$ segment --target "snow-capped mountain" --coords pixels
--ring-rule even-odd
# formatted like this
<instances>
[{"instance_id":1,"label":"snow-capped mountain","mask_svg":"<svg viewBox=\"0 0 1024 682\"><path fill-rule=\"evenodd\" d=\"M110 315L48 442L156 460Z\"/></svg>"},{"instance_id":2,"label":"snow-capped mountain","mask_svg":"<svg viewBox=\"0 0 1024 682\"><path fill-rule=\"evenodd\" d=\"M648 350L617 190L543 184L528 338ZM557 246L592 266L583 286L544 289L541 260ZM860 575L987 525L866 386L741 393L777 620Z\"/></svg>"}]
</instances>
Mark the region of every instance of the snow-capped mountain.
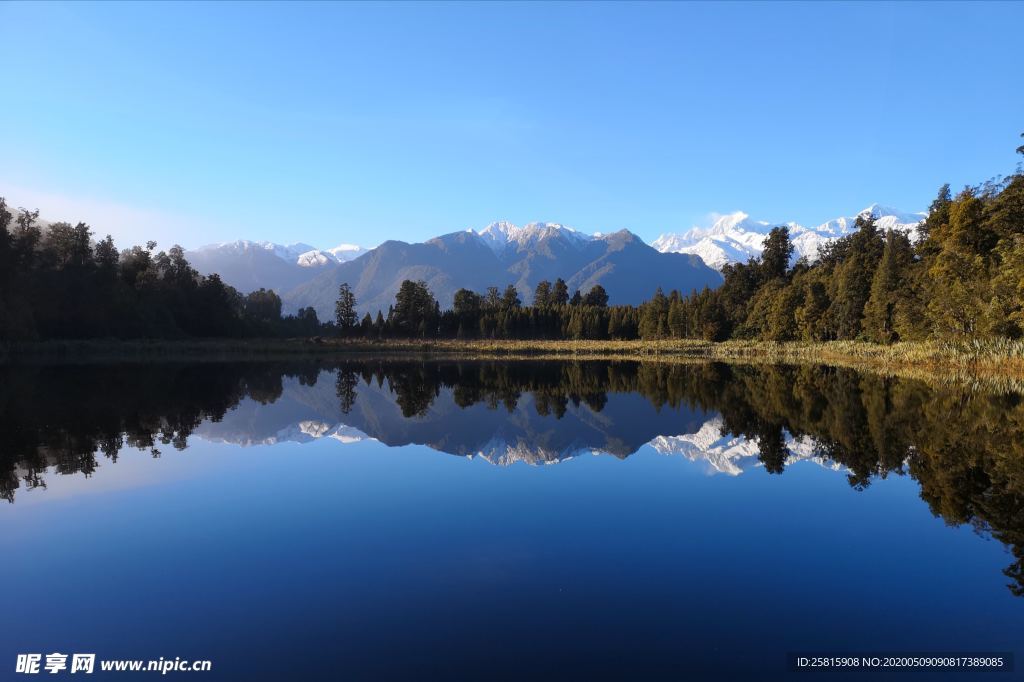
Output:
<instances>
[{"instance_id":1,"label":"snow-capped mountain","mask_svg":"<svg viewBox=\"0 0 1024 682\"><path fill-rule=\"evenodd\" d=\"M371 250L347 243L325 250L301 243L288 245L244 240L205 246L185 253L189 261L204 275L216 273L228 284L245 293L261 288L271 289L281 295L286 314L311 305L322 319L331 319L340 282L352 284L361 315L387 309L404 279L424 280L444 308L451 305L455 292L463 287L480 292L491 286L516 286L523 301L530 301L538 281L564 279L570 288L585 292L598 283L606 288L613 303L641 303L657 288L687 290L718 285L722 277L691 254L660 253L628 231L589 235L557 223L536 222L520 227L507 222L495 222L479 230L449 233L417 244L390 240Z\"/></svg>"},{"instance_id":2,"label":"snow-capped mountain","mask_svg":"<svg viewBox=\"0 0 1024 682\"><path fill-rule=\"evenodd\" d=\"M673 436L659 436L648 443L660 454L682 456L692 462L703 462L709 474L724 473L731 476L737 476L755 467L764 466L758 457L760 449L756 440L722 433L722 421L720 417L714 417L703 424L696 433ZM789 455L784 462L786 466L802 461L810 461L829 469L837 471L843 470L841 466L822 457L818 452L815 442L807 437L795 438L786 431L785 440Z\"/></svg>"},{"instance_id":3,"label":"snow-capped mountain","mask_svg":"<svg viewBox=\"0 0 1024 682\"><path fill-rule=\"evenodd\" d=\"M262 250L271 254L282 260L305 267L321 265L331 262L339 263L351 260L366 252L363 247L350 244L341 244L333 248L322 250L305 243L282 244L266 241L237 240L233 241L204 245L190 252L191 254L204 253L212 253L240 255L254 251Z\"/></svg>"},{"instance_id":4,"label":"snow-capped mountain","mask_svg":"<svg viewBox=\"0 0 1024 682\"><path fill-rule=\"evenodd\" d=\"M235 240L235 241L216 243L203 246L194 251L199 252L217 251L223 253L241 254L257 250L265 251L285 261L295 261L302 253L314 250L313 246L304 243L280 244L267 241Z\"/></svg>"},{"instance_id":5,"label":"snow-capped mountain","mask_svg":"<svg viewBox=\"0 0 1024 682\"><path fill-rule=\"evenodd\" d=\"M505 221L499 221L490 224L480 231L469 230L481 238L496 254L500 254L506 249L511 246L518 249L529 248L546 239L556 238L565 239L568 243L578 245L599 238L599 235L587 235L572 228L557 223L539 222L533 222L521 227Z\"/></svg>"},{"instance_id":6,"label":"snow-capped mountain","mask_svg":"<svg viewBox=\"0 0 1024 682\"><path fill-rule=\"evenodd\" d=\"M295 263L301 267L312 268L322 267L327 265L351 261L367 251L364 247L348 244L342 244L333 248L324 250L312 249L298 255Z\"/></svg>"},{"instance_id":7,"label":"snow-capped mountain","mask_svg":"<svg viewBox=\"0 0 1024 682\"><path fill-rule=\"evenodd\" d=\"M926 217L926 213L908 213L873 203L853 217L842 217L830 220L816 227L805 227L795 222L773 223L753 219L745 213L738 212L718 217L710 227L695 227L683 233L661 235L651 246L664 253L688 253L700 256L705 263L719 270L727 263L744 262L750 258L759 256L763 249L763 240L774 226L783 225L788 226L794 249L794 260L803 256L813 260L821 246L853 232L857 216L869 214L875 217L877 226L882 230L892 229L907 232L913 239L916 235L916 228Z\"/></svg>"},{"instance_id":8,"label":"snow-capped mountain","mask_svg":"<svg viewBox=\"0 0 1024 682\"><path fill-rule=\"evenodd\" d=\"M366 248L357 245L344 243L326 250L337 262L346 262L354 259L367 252Z\"/></svg>"},{"instance_id":9,"label":"snow-capped mountain","mask_svg":"<svg viewBox=\"0 0 1024 682\"><path fill-rule=\"evenodd\" d=\"M186 252L186 257L199 272L205 275L216 273L228 284L246 293L260 288L272 289L280 294L308 281L325 270L330 270L367 252L361 247L349 244L342 244L330 249L318 249L306 243L281 244L265 241L236 240L238 241L211 244Z\"/></svg>"},{"instance_id":10,"label":"snow-capped mountain","mask_svg":"<svg viewBox=\"0 0 1024 682\"><path fill-rule=\"evenodd\" d=\"M516 286L522 301L529 302L539 281L564 279L571 290L587 291L599 283L608 291L611 304L639 304L659 288L687 291L720 284L720 275L690 254L660 253L627 230L606 234L588 235L556 223L531 223L521 227L505 222L495 222L478 231L473 229L442 235L418 244L389 240L359 258L325 271L282 295L285 311L312 305L323 320L332 314L339 285L345 281L353 286L360 314L387 310L404 279L424 280L443 308L451 305L456 291L462 287L481 292L490 287Z\"/></svg>"}]
</instances>

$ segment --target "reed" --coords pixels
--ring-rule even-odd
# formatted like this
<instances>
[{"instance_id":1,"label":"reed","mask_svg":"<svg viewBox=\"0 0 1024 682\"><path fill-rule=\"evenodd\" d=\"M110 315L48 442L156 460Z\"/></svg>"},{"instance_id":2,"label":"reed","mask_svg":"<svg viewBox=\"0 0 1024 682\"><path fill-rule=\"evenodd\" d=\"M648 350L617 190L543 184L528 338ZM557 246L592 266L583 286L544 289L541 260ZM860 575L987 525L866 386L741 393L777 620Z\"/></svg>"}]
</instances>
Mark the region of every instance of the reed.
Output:
<instances>
[{"instance_id":1,"label":"reed","mask_svg":"<svg viewBox=\"0 0 1024 682\"><path fill-rule=\"evenodd\" d=\"M953 377L957 382L998 379L1016 383L1024 382L1024 341L1001 340L948 343L931 342L882 345L856 341L804 342L729 341L718 343L695 340L392 340L301 339L238 340L228 339L198 340L104 340L60 341L13 345L0 350L0 362L55 362L192 361L253 360L306 356L348 356L353 355L525 359L632 359L652 361L723 361L749 363L816 363L854 368L901 376Z\"/></svg>"}]
</instances>

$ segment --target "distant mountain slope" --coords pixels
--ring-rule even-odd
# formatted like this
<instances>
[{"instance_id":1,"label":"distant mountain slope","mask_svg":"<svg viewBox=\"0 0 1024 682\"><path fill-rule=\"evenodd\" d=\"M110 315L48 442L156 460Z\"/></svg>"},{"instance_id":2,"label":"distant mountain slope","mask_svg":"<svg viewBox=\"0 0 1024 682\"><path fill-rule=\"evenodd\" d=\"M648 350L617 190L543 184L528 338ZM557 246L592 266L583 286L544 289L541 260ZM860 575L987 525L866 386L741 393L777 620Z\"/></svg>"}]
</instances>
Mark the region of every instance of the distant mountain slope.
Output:
<instances>
[{"instance_id":1,"label":"distant mountain slope","mask_svg":"<svg viewBox=\"0 0 1024 682\"><path fill-rule=\"evenodd\" d=\"M403 279L424 279L443 307L451 306L455 291L463 287L483 292L488 286L516 286L524 303L530 302L537 282L563 277L571 289L586 291L597 283L608 289L611 303L641 303L658 288L687 290L720 284L721 276L693 255L660 253L626 230L609 235L587 236L558 224L534 223L521 228L505 223L494 223L483 230L452 233L416 245L392 240L349 262L319 273L316 277L285 293L284 300L288 310L311 304L322 318L331 315L340 283L348 282L354 289L361 313L388 309Z\"/></svg>"},{"instance_id":2,"label":"distant mountain slope","mask_svg":"<svg viewBox=\"0 0 1024 682\"><path fill-rule=\"evenodd\" d=\"M386 312L404 279L423 280L441 301L442 305L450 305L454 292L461 287L481 289L493 283L503 268L494 253L474 233L455 233L414 244L398 241L387 241L359 258L326 271L285 294L284 301L288 310L304 306L313 306L322 320L332 318L339 285L345 281L353 287L360 313L382 311Z\"/></svg>"},{"instance_id":3,"label":"distant mountain slope","mask_svg":"<svg viewBox=\"0 0 1024 682\"><path fill-rule=\"evenodd\" d=\"M746 213L738 212L720 217L710 228L695 227L683 233L661 235L652 245L662 253L686 253L698 255L710 266L719 269L727 263L742 262L760 255L764 238L772 228L779 224L752 220ZM805 227L793 222L785 223L789 228L794 247L794 260L804 255L813 260L816 256L820 246L851 233L857 216L833 219L814 228ZM927 215L923 213L907 213L874 204L860 211L857 215L869 214L874 216L880 229L885 230L890 228L910 233L913 238L917 226Z\"/></svg>"},{"instance_id":4,"label":"distant mountain slope","mask_svg":"<svg viewBox=\"0 0 1024 682\"><path fill-rule=\"evenodd\" d=\"M588 235L557 223L534 222L521 227L507 222L495 222L478 231L470 230L443 235L422 243L387 241L370 251L350 244L322 250L306 244L279 245L267 242L238 241L207 246L188 252L186 257L204 274L216 272L229 284L245 292L263 287L276 290L282 297L286 313L312 305L322 320L332 318L339 284L347 281L354 289L360 314L387 310L404 279L424 280L444 308L450 306L459 287L483 292L488 286L516 286L524 303L530 303L538 281L563 278L572 290L586 291L598 283L605 287L612 303L637 304L650 297L656 288L686 292L721 283L720 268L725 264L760 256L763 240L775 223L754 220L742 211L721 217L708 227L697 227L679 234L664 234L650 246L627 230L606 234ZM820 246L852 232L856 216L835 219L811 228L788 222L796 257L815 257ZM860 212L873 214L882 229L892 228L913 233L925 213L906 213L874 204Z\"/></svg>"},{"instance_id":5,"label":"distant mountain slope","mask_svg":"<svg viewBox=\"0 0 1024 682\"><path fill-rule=\"evenodd\" d=\"M366 252L362 247L346 244L327 250L320 250L308 244L298 243L288 245L242 240L208 245L186 252L186 257L201 274L217 273L228 284L244 292L265 288L282 293L310 280L322 271L331 269Z\"/></svg>"}]
</instances>

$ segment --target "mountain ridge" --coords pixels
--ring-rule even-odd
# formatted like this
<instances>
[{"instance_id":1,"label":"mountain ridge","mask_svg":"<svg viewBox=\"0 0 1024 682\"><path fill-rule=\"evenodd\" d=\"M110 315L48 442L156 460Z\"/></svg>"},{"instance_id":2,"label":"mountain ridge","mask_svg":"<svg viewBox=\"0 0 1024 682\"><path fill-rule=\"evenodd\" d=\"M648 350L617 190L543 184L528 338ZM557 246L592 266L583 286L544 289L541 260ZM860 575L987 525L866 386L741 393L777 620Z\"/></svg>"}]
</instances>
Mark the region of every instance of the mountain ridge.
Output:
<instances>
[{"instance_id":1,"label":"mountain ridge","mask_svg":"<svg viewBox=\"0 0 1024 682\"><path fill-rule=\"evenodd\" d=\"M717 217L712 225L707 227L696 226L684 232L662 234L652 243L653 247L662 252L698 254L706 264L719 270L728 263L742 262L759 256L763 248L763 240L772 228L778 226L788 227L794 248L793 260L803 257L814 260L820 247L853 232L857 216L872 215L881 230L891 229L906 232L914 239L917 226L927 217L926 213L908 213L878 204L872 204L851 217L834 218L814 227L806 227L795 222L774 223L752 219L746 212L739 211Z\"/></svg>"},{"instance_id":2,"label":"mountain ridge","mask_svg":"<svg viewBox=\"0 0 1024 682\"><path fill-rule=\"evenodd\" d=\"M857 215L872 214L881 229L892 228L914 234L925 213L908 213L874 203L851 217L837 217L814 227L757 220L741 211L715 217L714 223L677 233L665 233L649 245L629 230L589 234L557 222L532 222L519 226L501 219L480 228L447 233L417 243L388 239L372 249L346 243L324 250L302 242L287 244L242 240L207 245L187 252L187 257L203 275L217 272L229 284L244 291L267 287L281 295L285 313L311 305L322 319L331 319L339 285L347 281L356 293L359 314L387 311L403 279L424 280L443 307L451 306L455 291L461 287L483 292L489 286L515 285L523 302L530 302L537 282L563 278L571 290L586 291L599 284L608 291L611 303L641 304L659 287L687 292L720 283L719 271L727 263L742 262L760 255L765 236L775 225L787 225L794 248L794 261L802 256L813 260L821 246L852 232Z\"/></svg>"}]
</instances>

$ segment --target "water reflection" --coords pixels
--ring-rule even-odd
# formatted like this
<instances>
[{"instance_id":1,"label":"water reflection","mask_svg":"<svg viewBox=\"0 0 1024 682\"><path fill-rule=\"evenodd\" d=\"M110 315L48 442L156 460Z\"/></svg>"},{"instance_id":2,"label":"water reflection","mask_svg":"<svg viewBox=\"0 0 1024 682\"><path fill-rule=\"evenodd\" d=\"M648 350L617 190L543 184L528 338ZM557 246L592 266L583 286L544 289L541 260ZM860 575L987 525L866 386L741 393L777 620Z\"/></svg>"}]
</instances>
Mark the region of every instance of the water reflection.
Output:
<instances>
[{"instance_id":1,"label":"water reflection","mask_svg":"<svg viewBox=\"0 0 1024 682\"><path fill-rule=\"evenodd\" d=\"M371 438L390 446L421 444L453 455L482 457L496 464L547 464L594 452L626 458L648 444L659 452L702 461L712 471L736 475L755 466L779 475L796 460L810 460L845 473L852 488L863 489L891 474L909 474L920 484L922 497L933 513L953 525L968 524L1006 544L1015 559L1006 570L1012 593L1024 596L1024 407L1019 394L991 394L964 389L936 388L919 381L884 377L829 367L770 367L619 362L451 362L361 361L334 363L321 362L91 366L49 366L6 368L0 374L0 494L12 503L19 488L45 487L48 474L95 473L102 457L115 462L123 446L146 449L158 456L166 449L185 449L191 436L245 445L333 438L346 443Z\"/></svg>"}]
</instances>

